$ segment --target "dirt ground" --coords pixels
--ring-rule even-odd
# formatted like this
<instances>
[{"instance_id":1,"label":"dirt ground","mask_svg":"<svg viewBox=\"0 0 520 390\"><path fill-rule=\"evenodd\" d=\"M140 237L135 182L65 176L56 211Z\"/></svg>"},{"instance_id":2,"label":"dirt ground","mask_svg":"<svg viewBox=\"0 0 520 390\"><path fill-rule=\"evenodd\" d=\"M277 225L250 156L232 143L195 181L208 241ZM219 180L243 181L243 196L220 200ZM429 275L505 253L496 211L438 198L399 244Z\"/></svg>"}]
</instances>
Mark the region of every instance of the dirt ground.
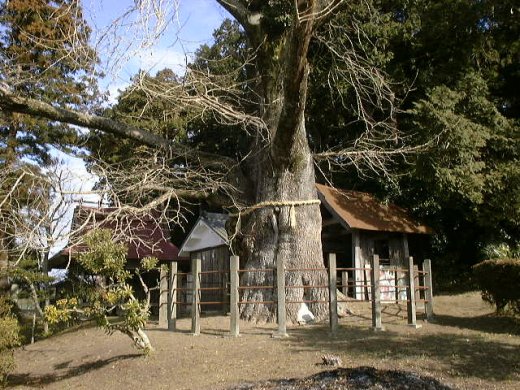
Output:
<instances>
[{"instance_id":1,"label":"dirt ground","mask_svg":"<svg viewBox=\"0 0 520 390\"><path fill-rule=\"evenodd\" d=\"M423 376L430 376L447 385L460 389L520 389L520 323L510 318L495 316L491 307L482 301L478 292L452 296L439 296L435 298L435 321L429 323L419 318L420 329L406 326L406 311L394 305L385 306L383 317L384 332L375 332L370 329L369 308L364 304L350 304L356 315L340 320L340 330L334 335L330 335L327 323L288 328L289 338L271 338L275 325L258 326L241 322L241 336L237 338L227 337L229 318L225 316L206 316L202 319L200 336L190 336L190 319L179 320L179 332L170 332L151 323L148 333L157 351L152 356L144 357L134 350L129 339L121 334L107 335L98 329L86 328L56 336L19 349L16 353L17 369L10 378L8 387L19 388L80 389L224 389L239 384L287 378L301 378L332 368L321 365L323 355L332 354L339 357L346 368L368 366L383 370L404 370Z\"/></svg>"}]
</instances>

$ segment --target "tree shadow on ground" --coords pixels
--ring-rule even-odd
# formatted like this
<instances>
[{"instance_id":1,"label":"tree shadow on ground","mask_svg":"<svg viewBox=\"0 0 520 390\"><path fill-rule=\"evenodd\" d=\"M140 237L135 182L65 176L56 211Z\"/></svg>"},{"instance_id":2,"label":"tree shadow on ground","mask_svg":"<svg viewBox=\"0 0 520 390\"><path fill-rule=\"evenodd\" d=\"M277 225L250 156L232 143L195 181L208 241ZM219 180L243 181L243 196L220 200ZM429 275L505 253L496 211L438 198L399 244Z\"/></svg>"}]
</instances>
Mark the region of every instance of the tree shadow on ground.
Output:
<instances>
[{"instance_id":1,"label":"tree shadow on ground","mask_svg":"<svg viewBox=\"0 0 520 390\"><path fill-rule=\"evenodd\" d=\"M201 327L200 335L213 336L225 338L232 338L229 327L218 327ZM251 328L249 327L240 329L240 336L251 335L262 335L271 336L275 333L276 329L276 324L270 328L262 327L255 327ZM148 330L151 336L155 332L163 333L163 332L175 334L182 334L188 336L194 336L190 329L178 329L172 330L161 328L156 328Z\"/></svg>"},{"instance_id":2,"label":"tree shadow on ground","mask_svg":"<svg viewBox=\"0 0 520 390\"><path fill-rule=\"evenodd\" d=\"M487 333L508 334L519 336L520 334L520 319L506 316L501 316L494 314L472 317L461 317L445 315L435 315L433 322L439 325L450 326L465 329L469 329Z\"/></svg>"},{"instance_id":3,"label":"tree shadow on ground","mask_svg":"<svg viewBox=\"0 0 520 390\"><path fill-rule=\"evenodd\" d=\"M351 354L355 363L364 359L377 361L388 360L400 360L404 362L427 360L431 369L442 371L448 370L451 375L468 376L491 380L520 379L520 355L518 345L487 339L481 335L458 335L446 333L438 334L417 333L413 334L403 334L391 331L375 332L373 330L356 327L341 326L335 335L330 335L328 327L320 327L298 328L291 330L291 338L285 341L294 352L317 352L339 354Z\"/></svg>"},{"instance_id":4,"label":"tree shadow on ground","mask_svg":"<svg viewBox=\"0 0 520 390\"><path fill-rule=\"evenodd\" d=\"M86 362L82 364L68 368L69 367L71 363L70 361L60 363L54 366L55 370L69 368L63 372L56 372L51 374L47 374L39 376L28 373L22 373L8 376L8 380L7 387L25 386L30 387L39 387L67 379L73 377L84 374L90 371L96 370L110 364L119 361L131 359L142 358L143 355L138 353L115 356L107 359L100 359L93 361Z\"/></svg>"}]
</instances>

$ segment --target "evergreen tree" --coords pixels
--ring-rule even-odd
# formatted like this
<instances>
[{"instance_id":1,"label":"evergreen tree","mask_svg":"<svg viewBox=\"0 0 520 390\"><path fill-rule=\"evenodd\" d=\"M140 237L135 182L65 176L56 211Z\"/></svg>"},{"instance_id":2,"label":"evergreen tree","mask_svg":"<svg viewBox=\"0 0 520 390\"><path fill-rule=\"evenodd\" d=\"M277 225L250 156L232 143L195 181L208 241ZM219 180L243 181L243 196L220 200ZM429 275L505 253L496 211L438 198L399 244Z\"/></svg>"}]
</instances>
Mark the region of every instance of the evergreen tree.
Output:
<instances>
[{"instance_id":1,"label":"evergreen tree","mask_svg":"<svg viewBox=\"0 0 520 390\"><path fill-rule=\"evenodd\" d=\"M0 81L15 93L44 102L50 102L57 107L84 109L99 98L96 86L96 54L88 45L90 31L83 18L80 2L76 0L9 0L0 3ZM77 131L67 125L62 124L39 117L28 117L2 109L0 113L0 166L2 170L0 185L0 268L5 268L10 260L16 263L17 228L14 224L18 214L31 207L35 196L50 196L47 188L38 186L46 181L37 179L38 175L45 174L42 170L53 162L50 152L51 146L69 149L79 144ZM47 254L39 264L40 272L47 273ZM27 197L14 198L11 189L16 189L16 193L26 193ZM2 276L2 288L9 288L7 281ZM32 175L24 175L24 170ZM39 210L29 210L37 214ZM53 201L49 197L48 204Z\"/></svg>"},{"instance_id":2,"label":"evergreen tree","mask_svg":"<svg viewBox=\"0 0 520 390\"><path fill-rule=\"evenodd\" d=\"M395 184L376 178L360 182L353 173L346 178L340 173L338 181L377 192L382 196L407 206L436 230L433 255L449 272L445 274L448 283L463 279L470 265L482 260L489 245L508 245L513 249L519 245L520 227L520 172L519 168L520 132L518 110L518 92L510 87L518 83L520 54L518 42L519 28L518 18L519 8L510 2L462 0L458 1L393 1L372 2L372 13L355 13L353 18L363 25L362 29L374 43L370 58L381 64L398 87L394 89L402 110L396 117L399 130L419 144L429 143L429 147L396 168L399 179ZM348 118L342 123L348 123L349 112L338 110L334 118ZM329 143L342 142L341 135L339 140L333 138Z\"/></svg>"},{"instance_id":3,"label":"evergreen tree","mask_svg":"<svg viewBox=\"0 0 520 390\"><path fill-rule=\"evenodd\" d=\"M1 60L0 79L16 93L60 106L67 107L82 108L99 98L96 86L96 73L94 67L97 60L94 52L88 45L90 30L83 18L81 6L78 0L10 0L0 3L0 54ZM49 146L53 144L67 146L77 142L76 132L67 126L57 124L45 119L24 117L2 110L0 118L0 163L8 165L24 157L41 164L50 162Z\"/></svg>"}]
</instances>

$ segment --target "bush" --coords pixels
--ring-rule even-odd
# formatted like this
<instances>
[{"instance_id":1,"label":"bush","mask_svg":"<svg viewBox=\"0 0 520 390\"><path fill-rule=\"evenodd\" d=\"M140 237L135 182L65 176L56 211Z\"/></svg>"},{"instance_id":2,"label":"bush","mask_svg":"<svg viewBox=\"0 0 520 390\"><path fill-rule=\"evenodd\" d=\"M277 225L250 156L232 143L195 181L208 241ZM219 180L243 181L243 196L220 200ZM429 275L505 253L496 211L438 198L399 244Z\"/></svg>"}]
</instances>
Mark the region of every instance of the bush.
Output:
<instances>
[{"instance_id":1,"label":"bush","mask_svg":"<svg viewBox=\"0 0 520 390\"><path fill-rule=\"evenodd\" d=\"M8 374L14 369L14 362L13 349L20 343L18 322L11 312L11 305L5 297L0 296L0 387L5 384Z\"/></svg>"},{"instance_id":2,"label":"bush","mask_svg":"<svg viewBox=\"0 0 520 390\"><path fill-rule=\"evenodd\" d=\"M82 277L82 294L75 297L64 298L57 300L55 305L50 305L45 308L45 319L51 324L55 324L72 321L78 318L93 320L109 334L119 331L129 336L137 347L145 353L151 352L153 348L144 328L149 316L149 309L152 289L146 285L141 273L158 269L158 262L156 258L148 257L141 260L139 267L131 270L126 268L126 255L128 250L125 244L113 241L113 231L106 229L98 229L90 232L85 238L86 250L79 255L78 262L88 276L101 276L101 278ZM145 301L140 301L136 298L130 282L132 274L138 278L146 296ZM117 322L110 321L108 317L115 310L121 314ZM108 283L100 282L100 280L111 281Z\"/></svg>"},{"instance_id":3,"label":"bush","mask_svg":"<svg viewBox=\"0 0 520 390\"><path fill-rule=\"evenodd\" d=\"M497 312L501 313L508 310L516 314L520 314L520 259L498 259L494 260L487 260L473 266L473 272L478 285L482 292L482 296L484 300L492 304L496 305Z\"/></svg>"}]
</instances>

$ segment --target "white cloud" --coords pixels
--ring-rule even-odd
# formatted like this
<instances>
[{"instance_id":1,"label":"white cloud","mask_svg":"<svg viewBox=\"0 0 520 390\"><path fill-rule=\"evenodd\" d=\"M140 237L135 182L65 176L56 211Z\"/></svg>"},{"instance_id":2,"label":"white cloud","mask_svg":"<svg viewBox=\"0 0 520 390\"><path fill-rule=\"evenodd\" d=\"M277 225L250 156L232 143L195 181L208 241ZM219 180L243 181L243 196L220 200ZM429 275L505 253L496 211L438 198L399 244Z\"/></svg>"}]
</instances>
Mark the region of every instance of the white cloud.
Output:
<instances>
[{"instance_id":1,"label":"white cloud","mask_svg":"<svg viewBox=\"0 0 520 390\"><path fill-rule=\"evenodd\" d=\"M68 243L68 235L73 214L74 207L78 204L82 203L97 204L100 199L99 195L91 192L94 185L97 181L98 177L88 172L82 159L68 155L56 149L52 149L51 154L61 161L61 165L57 168L57 172L60 172L61 182L61 188L71 195L63 194L62 196L68 200L73 200L72 204L63 203L63 207L67 209L61 209L60 213L64 212L55 231L55 239L57 240L50 251L51 256L63 248ZM68 199L69 195L72 199Z\"/></svg>"},{"instance_id":2,"label":"white cloud","mask_svg":"<svg viewBox=\"0 0 520 390\"><path fill-rule=\"evenodd\" d=\"M56 149L53 149L51 153L54 157L59 159L62 164L59 169L63 174L62 183L63 187L68 191L76 193L75 197L77 201L90 202L99 202L99 195L91 193L90 192L98 180L99 178L95 175L87 171L84 160L80 158L72 156Z\"/></svg>"},{"instance_id":3,"label":"white cloud","mask_svg":"<svg viewBox=\"0 0 520 390\"><path fill-rule=\"evenodd\" d=\"M102 87L108 94L108 107L116 103L121 91L123 91L131 85L131 78L137 74L139 70L145 71L151 75L155 75L159 71L166 68L172 69L176 74L180 76L184 75L186 68L186 63L192 60L192 57L172 48L150 48L136 53L126 64L123 71L116 75L114 74L105 80Z\"/></svg>"},{"instance_id":4,"label":"white cloud","mask_svg":"<svg viewBox=\"0 0 520 390\"><path fill-rule=\"evenodd\" d=\"M125 90L130 84L131 83L127 82L121 81L121 82L110 84L106 87L106 89L109 95L108 96L108 105L111 106L117 103L117 99L120 94L120 92Z\"/></svg>"},{"instance_id":5,"label":"white cloud","mask_svg":"<svg viewBox=\"0 0 520 390\"><path fill-rule=\"evenodd\" d=\"M136 68L153 74L156 72L165 68L170 68L177 74L182 76L185 72L187 62L191 61L192 58L188 55L178 50L171 48L151 48L142 51L130 61L130 65Z\"/></svg>"}]
</instances>

